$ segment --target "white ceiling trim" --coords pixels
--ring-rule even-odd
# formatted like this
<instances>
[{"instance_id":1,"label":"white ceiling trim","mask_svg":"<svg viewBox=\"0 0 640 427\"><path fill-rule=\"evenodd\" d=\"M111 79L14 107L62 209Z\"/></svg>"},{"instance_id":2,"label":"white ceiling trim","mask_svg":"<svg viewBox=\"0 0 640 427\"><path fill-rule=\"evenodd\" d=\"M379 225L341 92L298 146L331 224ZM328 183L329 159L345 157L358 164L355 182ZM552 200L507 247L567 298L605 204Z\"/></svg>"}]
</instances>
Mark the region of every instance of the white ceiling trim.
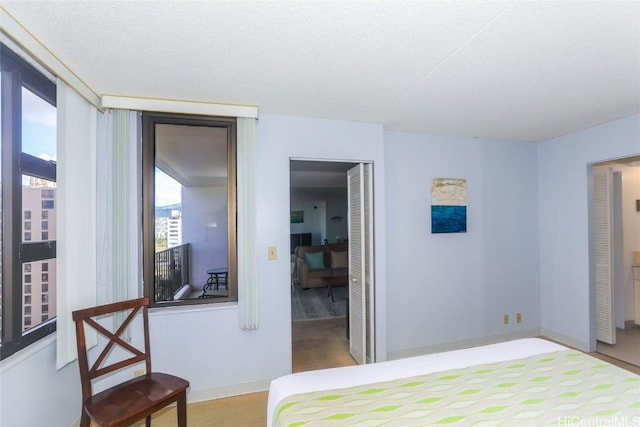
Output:
<instances>
[{"instance_id":1,"label":"white ceiling trim","mask_svg":"<svg viewBox=\"0 0 640 427\"><path fill-rule=\"evenodd\" d=\"M258 107L212 103L192 101L184 101L161 99L134 97L107 95L102 95L102 107L140 111L149 111L179 113L231 117L258 118Z\"/></svg>"},{"instance_id":2,"label":"white ceiling trim","mask_svg":"<svg viewBox=\"0 0 640 427\"><path fill-rule=\"evenodd\" d=\"M27 54L39 63L46 69L64 82L73 89L88 102L94 106L101 109L99 96L50 51L24 27L13 18L4 8L0 7L0 31L14 42Z\"/></svg>"}]
</instances>

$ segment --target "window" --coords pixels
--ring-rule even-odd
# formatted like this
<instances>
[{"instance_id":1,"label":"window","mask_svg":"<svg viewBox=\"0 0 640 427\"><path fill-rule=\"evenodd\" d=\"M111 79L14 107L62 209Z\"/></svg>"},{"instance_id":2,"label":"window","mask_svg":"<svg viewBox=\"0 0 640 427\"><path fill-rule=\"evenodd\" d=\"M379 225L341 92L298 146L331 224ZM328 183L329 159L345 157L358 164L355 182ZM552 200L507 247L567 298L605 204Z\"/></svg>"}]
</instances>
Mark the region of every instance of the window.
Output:
<instances>
[{"instance_id":1,"label":"window","mask_svg":"<svg viewBox=\"0 0 640 427\"><path fill-rule=\"evenodd\" d=\"M142 117L143 125L143 261L145 292L153 306L190 303L194 304L229 301L237 301L236 226L236 119L156 113L144 113ZM205 287L205 292L193 296L176 294L186 284L194 284L199 288ZM212 270L218 278L224 276L224 281L212 281Z\"/></svg>"},{"instance_id":2,"label":"window","mask_svg":"<svg viewBox=\"0 0 640 427\"><path fill-rule=\"evenodd\" d=\"M48 315L42 315L41 319L43 323L44 322L47 321L49 317Z\"/></svg>"},{"instance_id":3,"label":"window","mask_svg":"<svg viewBox=\"0 0 640 427\"><path fill-rule=\"evenodd\" d=\"M42 292L48 292L49 288L48 283L43 283L42 286Z\"/></svg>"},{"instance_id":4,"label":"window","mask_svg":"<svg viewBox=\"0 0 640 427\"><path fill-rule=\"evenodd\" d=\"M55 239L45 242L31 240L35 236L39 236L41 230L36 230L38 222L32 213L54 208L56 180L57 133L56 126L56 85L5 46L0 43L0 111L2 128L0 173L2 195L0 208L3 214L0 223L2 279L0 289L2 293L0 317L0 358L4 359L49 334L55 330L55 306L51 306L51 312L45 322L38 322L41 313L34 313L36 321L31 315L31 305L26 305L27 295L38 301L41 297L38 293L32 293L32 280L36 286L33 290L40 290L39 282L41 261L46 260L50 269L55 269L56 244L53 223L48 226L49 236ZM55 281L49 281L50 286L55 290ZM48 199L41 200L44 193Z\"/></svg>"},{"instance_id":5,"label":"window","mask_svg":"<svg viewBox=\"0 0 640 427\"><path fill-rule=\"evenodd\" d=\"M42 221L41 224L41 229L44 230L48 230L48 221Z\"/></svg>"},{"instance_id":6,"label":"window","mask_svg":"<svg viewBox=\"0 0 640 427\"><path fill-rule=\"evenodd\" d=\"M49 240L49 233L47 231L43 231L41 234L41 239L42 241L46 241Z\"/></svg>"},{"instance_id":7,"label":"window","mask_svg":"<svg viewBox=\"0 0 640 427\"><path fill-rule=\"evenodd\" d=\"M25 295L24 299L24 303L27 304L31 304L31 295Z\"/></svg>"},{"instance_id":8,"label":"window","mask_svg":"<svg viewBox=\"0 0 640 427\"><path fill-rule=\"evenodd\" d=\"M42 262L41 267L41 271L43 271L44 272L49 270L48 267L48 263L46 262Z\"/></svg>"},{"instance_id":9,"label":"window","mask_svg":"<svg viewBox=\"0 0 640 427\"><path fill-rule=\"evenodd\" d=\"M49 279L48 274L49 273L42 273L41 277L41 281L44 282L48 282Z\"/></svg>"},{"instance_id":10,"label":"window","mask_svg":"<svg viewBox=\"0 0 640 427\"><path fill-rule=\"evenodd\" d=\"M41 307L41 312L44 313L48 313L49 309L49 308L48 304L43 304Z\"/></svg>"},{"instance_id":11,"label":"window","mask_svg":"<svg viewBox=\"0 0 640 427\"><path fill-rule=\"evenodd\" d=\"M49 302L48 294L43 294L41 297L41 302L46 304L47 303Z\"/></svg>"},{"instance_id":12,"label":"window","mask_svg":"<svg viewBox=\"0 0 640 427\"><path fill-rule=\"evenodd\" d=\"M43 210L41 213L41 218L44 220L49 218L49 211Z\"/></svg>"}]
</instances>

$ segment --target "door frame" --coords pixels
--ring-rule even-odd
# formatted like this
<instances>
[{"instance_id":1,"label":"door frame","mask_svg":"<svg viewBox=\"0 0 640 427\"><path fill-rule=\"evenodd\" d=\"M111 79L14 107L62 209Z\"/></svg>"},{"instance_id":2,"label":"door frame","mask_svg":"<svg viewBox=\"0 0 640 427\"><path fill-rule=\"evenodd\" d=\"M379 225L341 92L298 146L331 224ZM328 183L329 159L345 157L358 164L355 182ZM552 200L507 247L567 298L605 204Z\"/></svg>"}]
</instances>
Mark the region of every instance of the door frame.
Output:
<instances>
[{"instance_id":1,"label":"door frame","mask_svg":"<svg viewBox=\"0 0 640 427\"><path fill-rule=\"evenodd\" d=\"M634 158L639 156L625 156L620 158L601 160L587 163L587 183L588 213L588 234L589 256L589 338L587 350L591 352L597 352L596 311L595 259L594 228L594 222L592 209L593 205L594 190L593 181L593 172L594 168L603 166L611 162L616 163L628 159ZM618 216L613 220L621 222L615 227L620 227L619 232L612 233L612 246L619 258L624 253L620 254L620 250L623 250L622 243L619 239L623 233L623 229L622 218ZM615 288L617 282L623 275L623 267L619 260L612 262L612 269L614 269L614 280L613 285ZM619 309L613 300L612 303L613 310ZM621 289L615 289L624 291L624 284L622 284ZM614 315L614 328L615 326L615 313Z\"/></svg>"},{"instance_id":2,"label":"door frame","mask_svg":"<svg viewBox=\"0 0 640 427\"><path fill-rule=\"evenodd\" d=\"M360 164L368 164L372 165L372 187L370 191L373 209L371 216L372 227L371 225L372 234L371 237L373 252L371 255L370 266L371 272L374 282L373 288L371 290L377 300L376 257L375 253L376 241L376 228L375 189L376 185L375 166L375 162L370 160L339 159L317 158L289 157L289 176L291 179L291 161L301 161L325 163L347 163L351 165ZM369 308L368 316L372 319L372 332L376 343L378 333L377 326L378 322L375 306ZM377 343L374 349L374 358L371 362L376 362L380 360L377 349L378 349ZM289 181L289 194L291 194L291 181ZM345 170L345 183L347 179Z\"/></svg>"}]
</instances>

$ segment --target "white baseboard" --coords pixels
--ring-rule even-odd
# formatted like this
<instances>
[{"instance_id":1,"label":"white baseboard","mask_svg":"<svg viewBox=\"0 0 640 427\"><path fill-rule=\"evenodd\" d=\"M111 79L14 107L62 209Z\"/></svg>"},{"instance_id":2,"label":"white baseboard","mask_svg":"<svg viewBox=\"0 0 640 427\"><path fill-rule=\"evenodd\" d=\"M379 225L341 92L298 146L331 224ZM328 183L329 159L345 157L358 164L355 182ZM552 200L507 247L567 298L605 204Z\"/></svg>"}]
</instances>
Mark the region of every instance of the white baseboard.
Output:
<instances>
[{"instance_id":1,"label":"white baseboard","mask_svg":"<svg viewBox=\"0 0 640 427\"><path fill-rule=\"evenodd\" d=\"M540 329L536 328L509 333L470 339L438 344L417 348L389 352L387 356L388 360L392 360L422 355L466 348L502 342L517 339L535 337L540 335Z\"/></svg>"}]
</instances>

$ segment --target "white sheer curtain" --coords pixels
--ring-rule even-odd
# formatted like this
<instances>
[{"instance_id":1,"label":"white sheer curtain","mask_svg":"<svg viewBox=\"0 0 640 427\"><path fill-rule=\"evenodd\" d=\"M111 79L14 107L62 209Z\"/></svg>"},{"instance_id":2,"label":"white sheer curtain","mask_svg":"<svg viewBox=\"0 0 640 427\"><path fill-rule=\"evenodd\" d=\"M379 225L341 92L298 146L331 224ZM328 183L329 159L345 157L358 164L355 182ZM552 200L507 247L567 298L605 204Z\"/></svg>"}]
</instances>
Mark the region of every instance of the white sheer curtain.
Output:
<instances>
[{"instance_id":1,"label":"white sheer curtain","mask_svg":"<svg viewBox=\"0 0 640 427\"><path fill-rule=\"evenodd\" d=\"M98 121L105 119L96 109L58 78L57 85L57 134L58 142L56 206L57 258L56 292L57 330L57 358L56 365L58 370L76 358L75 330L71 315L72 310L95 305L96 299L96 145Z\"/></svg>"},{"instance_id":2,"label":"white sheer curtain","mask_svg":"<svg viewBox=\"0 0 640 427\"><path fill-rule=\"evenodd\" d=\"M237 235L238 259L238 299L240 318L240 328L247 330L258 329L258 292L256 276L256 217L255 194L255 134L256 118L237 118L237 205L238 227Z\"/></svg>"}]
</instances>

